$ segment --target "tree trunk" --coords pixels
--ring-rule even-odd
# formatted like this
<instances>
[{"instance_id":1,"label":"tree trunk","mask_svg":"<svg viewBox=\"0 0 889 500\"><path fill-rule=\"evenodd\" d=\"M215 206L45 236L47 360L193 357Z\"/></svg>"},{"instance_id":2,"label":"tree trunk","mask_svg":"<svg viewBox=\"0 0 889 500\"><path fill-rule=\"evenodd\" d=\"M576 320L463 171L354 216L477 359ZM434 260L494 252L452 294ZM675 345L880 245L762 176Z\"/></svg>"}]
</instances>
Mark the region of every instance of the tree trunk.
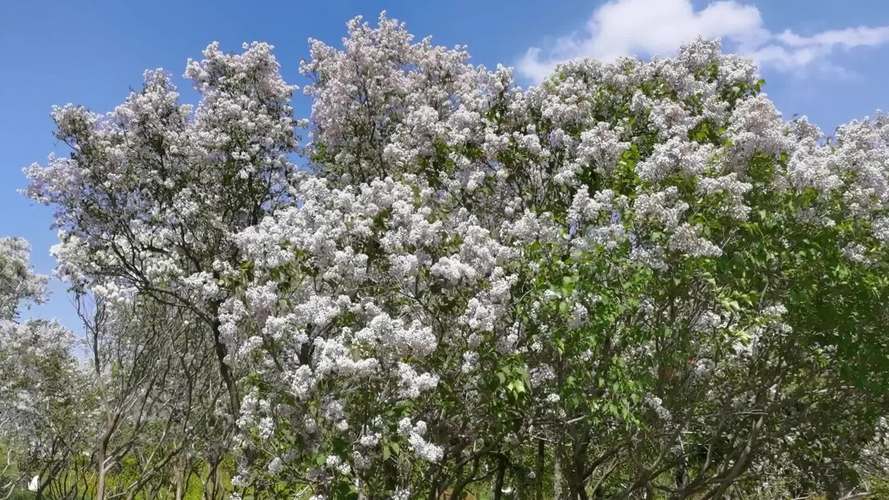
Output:
<instances>
[{"instance_id":1,"label":"tree trunk","mask_svg":"<svg viewBox=\"0 0 889 500\"><path fill-rule=\"evenodd\" d=\"M183 500L189 474L187 473L188 467L188 459L183 453L177 461L178 462L175 468L174 478L175 484L175 500Z\"/></svg>"},{"instance_id":2,"label":"tree trunk","mask_svg":"<svg viewBox=\"0 0 889 500\"><path fill-rule=\"evenodd\" d=\"M95 500L104 500L105 498L106 476L107 470L105 466L105 455L103 451L99 456L97 460L98 461L97 468L96 495Z\"/></svg>"},{"instance_id":3,"label":"tree trunk","mask_svg":"<svg viewBox=\"0 0 889 500\"><path fill-rule=\"evenodd\" d=\"M538 441L538 445L535 470L537 487L536 489L537 493L536 496L537 500L544 500L544 478L545 456L545 443L542 439Z\"/></svg>"},{"instance_id":4,"label":"tree trunk","mask_svg":"<svg viewBox=\"0 0 889 500\"><path fill-rule=\"evenodd\" d=\"M501 500L503 492L503 489L507 464L506 456L502 454L498 454L498 464L496 476L493 488L493 500Z\"/></svg>"},{"instance_id":5,"label":"tree trunk","mask_svg":"<svg viewBox=\"0 0 889 500\"><path fill-rule=\"evenodd\" d=\"M587 500L588 496L586 490L586 479L587 459L586 461L587 442L586 437L579 442L575 442L572 457L571 469L568 476L570 495L572 499L583 500Z\"/></svg>"},{"instance_id":6,"label":"tree trunk","mask_svg":"<svg viewBox=\"0 0 889 500\"><path fill-rule=\"evenodd\" d=\"M220 375L225 385L229 395L229 405L231 414L233 421L237 420L239 413L239 399L236 384L230 368L225 359L228 353L226 345L222 342L219 322L217 318L213 324L214 348L219 366Z\"/></svg>"}]
</instances>

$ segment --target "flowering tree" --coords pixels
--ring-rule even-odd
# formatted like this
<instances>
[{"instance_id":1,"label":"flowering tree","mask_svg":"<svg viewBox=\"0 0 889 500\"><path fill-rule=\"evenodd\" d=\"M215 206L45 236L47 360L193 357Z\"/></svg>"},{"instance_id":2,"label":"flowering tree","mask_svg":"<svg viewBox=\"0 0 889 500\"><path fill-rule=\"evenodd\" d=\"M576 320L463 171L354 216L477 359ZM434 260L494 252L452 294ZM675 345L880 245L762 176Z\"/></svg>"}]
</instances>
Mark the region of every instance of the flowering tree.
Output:
<instances>
[{"instance_id":1,"label":"flowering tree","mask_svg":"<svg viewBox=\"0 0 889 500\"><path fill-rule=\"evenodd\" d=\"M238 392L219 327L218 306L227 297L227 288L218 284L237 275L241 260L231 235L258 222L269 211L287 202L286 181L293 171L287 157L295 145L289 100L292 89L281 80L276 62L266 44L250 44L241 55L226 55L214 44L206 48L204 61L190 61L186 73L203 97L196 109L178 103L178 95L168 75L159 70L145 72L145 88L132 94L114 112L101 116L72 105L54 109L58 137L72 148L71 158L52 158L45 168L35 166L29 169L31 183L27 192L35 199L57 206L56 220L61 240L55 251L61 263L59 271L78 287L87 288L106 301L127 301L142 293L164 304L185 309L209 326L214 342L219 371L229 393L229 414L238 412Z\"/></svg>"},{"instance_id":2,"label":"flowering tree","mask_svg":"<svg viewBox=\"0 0 889 500\"><path fill-rule=\"evenodd\" d=\"M26 301L38 301L44 299L46 278L33 273L29 263L29 246L24 240L17 238L0 238L0 336L0 448L4 454L0 467L0 496L9 497L36 475L37 481L31 486L39 493L46 489L55 477L64 472L66 465L79 448L83 435L79 427L84 407L78 400L78 393L83 384L70 348L73 342L73 336L57 323L41 320L18 322L19 306Z\"/></svg>"},{"instance_id":3,"label":"flowering tree","mask_svg":"<svg viewBox=\"0 0 889 500\"><path fill-rule=\"evenodd\" d=\"M784 121L764 94L752 63L720 52L718 42L697 41L670 59L569 62L538 87L520 88L508 69L469 65L467 52L414 41L403 25L382 15L376 28L354 18L341 49L311 41L311 59L301 64L313 103L305 169L294 168L287 155L297 152L287 86L267 45L252 44L236 55L223 54L214 43L186 72L203 96L195 111L181 104L162 72L147 72L145 87L108 116L69 106L55 111L59 137L72 145L72 156L29 169L31 196L57 207L60 271L74 283L113 303L173 309L206 331L227 394L238 469L231 486L237 496L272 497L312 494L319 498L462 497L481 488L522 498L788 496L820 491L840 497L881 467L887 410L889 258L889 118L881 115L844 126L830 139L805 120Z\"/></svg>"}]
</instances>

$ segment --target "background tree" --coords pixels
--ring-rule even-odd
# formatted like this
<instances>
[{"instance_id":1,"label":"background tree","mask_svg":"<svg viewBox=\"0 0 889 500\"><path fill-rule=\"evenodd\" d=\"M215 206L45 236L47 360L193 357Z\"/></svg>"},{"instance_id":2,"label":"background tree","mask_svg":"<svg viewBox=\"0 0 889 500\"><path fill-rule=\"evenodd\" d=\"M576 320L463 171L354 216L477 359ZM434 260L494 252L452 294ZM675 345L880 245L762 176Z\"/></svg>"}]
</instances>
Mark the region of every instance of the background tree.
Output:
<instances>
[{"instance_id":1,"label":"background tree","mask_svg":"<svg viewBox=\"0 0 889 500\"><path fill-rule=\"evenodd\" d=\"M40 301L45 295L45 277L34 274L29 263L29 246L24 240L17 238L0 238L0 290L2 303L0 321L0 445L4 460L0 477L0 494L8 497L30 485L38 496L47 491L59 477L68 475L70 463L77 460L85 434L81 425L89 416L89 396L71 348L74 341L73 335L57 323L42 320L18 321L20 305L29 300Z\"/></svg>"},{"instance_id":2,"label":"background tree","mask_svg":"<svg viewBox=\"0 0 889 500\"><path fill-rule=\"evenodd\" d=\"M225 397L224 387L214 367L213 349L209 342L210 337L199 330L203 325L182 314L181 310L149 302L108 306L102 299L93 302L82 296L78 302L90 352L88 376L97 399L97 417L93 425L94 442L90 450L94 465L86 484L95 483L94 498L133 497L156 497L163 492L182 499L193 477L212 483L217 480L220 451L225 445L226 425L216 414ZM218 495L208 491L213 499Z\"/></svg>"}]
</instances>

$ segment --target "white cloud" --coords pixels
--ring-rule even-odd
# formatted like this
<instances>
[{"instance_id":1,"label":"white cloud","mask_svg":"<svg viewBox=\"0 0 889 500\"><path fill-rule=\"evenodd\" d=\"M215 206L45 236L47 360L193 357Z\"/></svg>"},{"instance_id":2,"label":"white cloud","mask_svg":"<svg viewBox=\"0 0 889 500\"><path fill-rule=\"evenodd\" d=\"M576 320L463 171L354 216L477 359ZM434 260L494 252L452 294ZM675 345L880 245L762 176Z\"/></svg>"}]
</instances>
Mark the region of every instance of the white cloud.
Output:
<instances>
[{"instance_id":1,"label":"white cloud","mask_svg":"<svg viewBox=\"0 0 889 500\"><path fill-rule=\"evenodd\" d=\"M582 31L558 38L546 50L536 47L529 48L517 64L518 72L534 81L541 81L557 64L579 58L593 58L610 62L618 57L632 55L647 57L673 54L681 45L693 41L696 37L719 38L728 43L736 52L750 56L762 64L789 70L815 65L837 72L843 71L825 60L835 50L889 44L889 26L875 27L858 27L826 31L809 36L803 36L788 30L775 34L764 27L759 8L732 0L714 1L697 11L690 0L612 0L596 9Z\"/></svg>"}]
</instances>

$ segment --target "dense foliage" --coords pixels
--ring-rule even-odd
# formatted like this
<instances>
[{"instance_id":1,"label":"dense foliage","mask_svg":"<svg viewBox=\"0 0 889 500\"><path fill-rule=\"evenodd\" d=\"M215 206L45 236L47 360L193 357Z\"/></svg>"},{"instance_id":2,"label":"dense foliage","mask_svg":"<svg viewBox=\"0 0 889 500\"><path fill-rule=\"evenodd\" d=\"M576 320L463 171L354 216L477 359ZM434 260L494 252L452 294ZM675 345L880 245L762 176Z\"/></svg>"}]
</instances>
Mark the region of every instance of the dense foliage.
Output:
<instances>
[{"instance_id":1,"label":"dense foliage","mask_svg":"<svg viewBox=\"0 0 889 500\"><path fill-rule=\"evenodd\" d=\"M28 450L10 492L34 477L35 489L95 497L182 497L197 489L210 498L462 498L489 494L494 498L774 498L823 493L833 498L874 488L873 478L889 473L889 308L889 116L848 123L828 138L803 118L785 122L764 93L753 64L720 52L718 42L697 41L671 59L568 62L538 87L521 88L508 69L471 66L467 52L414 41L403 25L382 15L377 27L352 19L342 49L311 41L311 59L300 64L314 106L305 124L292 119L291 93L267 44L256 43L227 55L214 43L185 70L202 97L196 108L181 104L168 74L147 71L144 86L108 115L70 105L54 110L58 137L71 147L71 154L28 169L30 197L56 208L58 270L80 300L91 354L80 367L53 323L17 323L16 303L40 295L41 281L29 273L23 242L2 239L3 318L0 371L21 372L0 395L15 411L0 410L2 436L33 436L14 450ZM311 140L301 147L294 130L306 126ZM65 451L42 449L63 438Z\"/></svg>"}]
</instances>

